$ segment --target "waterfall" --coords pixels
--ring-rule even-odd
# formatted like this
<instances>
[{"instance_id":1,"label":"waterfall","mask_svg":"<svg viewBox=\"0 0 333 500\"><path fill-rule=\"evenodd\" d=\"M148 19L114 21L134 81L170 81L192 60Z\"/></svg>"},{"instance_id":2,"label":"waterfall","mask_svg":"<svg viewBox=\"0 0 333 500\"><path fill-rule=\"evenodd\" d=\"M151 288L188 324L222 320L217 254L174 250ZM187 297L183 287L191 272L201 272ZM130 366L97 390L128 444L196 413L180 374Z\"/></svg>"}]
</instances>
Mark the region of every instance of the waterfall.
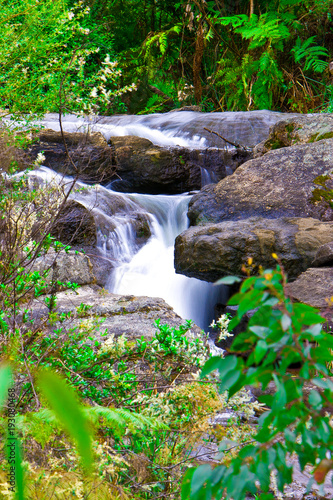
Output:
<instances>
[{"instance_id":1,"label":"waterfall","mask_svg":"<svg viewBox=\"0 0 333 500\"><path fill-rule=\"evenodd\" d=\"M214 306L222 289L215 287L210 283L193 278L175 274L173 259L174 249L174 241L177 235L188 227L188 220L186 214L190 197L186 194L173 196L132 194L127 196L148 212L150 217L152 235L146 244L136 252L127 253L128 257L122 260L110 276L107 288L114 293L142 295L161 297L184 319L192 319L201 328L206 329L214 316ZM118 243L120 248L128 248L129 244L134 245L130 243L125 232L123 232Z\"/></svg>"},{"instance_id":2,"label":"waterfall","mask_svg":"<svg viewBox=\"0 0 333 500\"><path fill-rule=\"evenodd\" d=\"M284 117L299 116L299 114L282 113L264 110L254 110L256 111L203 113L191 111L174 111L167 113L160 113L148 115L116 115L108 117L89 116L80 118L74 115L65 115L62 120L63 130L69 132L83 132L88 131L101 132L108 141L111 136L118 136L131 135L145 138L157 145L164 146L178 146L191 149L222 148L227 146L223 140L216 135L211 133L210 130L216 132L230 141L248 147L252 147L268 137L269 128ZM40 123L46 128L59 131L59 118L57 114L47 114Z\"/></svg>"},{"instance_id":3,"label":"waterfall","mask_svg":"<svg viewBox=\"0 0 333 500\"><path fill-rule=\"evenodd\" d=\"M179 195L161 195L127 194L116 192L99 185L90 186L79 181L70 197L85 206L94 216L97 228L97 247L101 255L112 262L114 267L107 281L106 287L110 292L129 295L141 295L163 298L183 319L191 319L200 327L206 330L214 317L214 307L219 298L226 299L225 287L216 287L211 283L177 274L174 269L174 241L177 235L188 227L187 209L191 196L187 193ZM36 180L44 183L57 182L69 186L71 179L63 176L45 167L27 173L33 184ZM151 234L144 245L138 246L132 218L138 214L144 215L147 219ZM118 212L114 213L116 204Z\"/></svg>"},{"instance_id":4,"label":"waterfall","mask_svg":"<svg viewBox=\"0 0 333 500\"><path fill-rule=\"evenodd\" d=\"M174 196L134 194L114 192L100 185L88 186L79 181L79 189L72 193L71 197L84 205L93 213L97 228L97 245L100 255L111 262L113 267L106 286L113 293L154 296L164 298L183 319L193 319L199 327L206 329L214 315L214 306L218 299L225 303L225 289L215 287L210 283L175 274L173 262L173 250L175 237L189 226L186 214L190 196L186 193ZM203 151L207 148L222 148L226 146L218 135L210 133L211 129L235 144L251 147L268 137L269 127L284 117L293 115L262 110L264 111L215 113L210 114L188 111L139 116L121 115L109 117L87 117L79 118L73 115L63 116L63 129L68 132L88 131L101 132L107 140L112 136L133 135L149 139L155 144L165 146L179 146ZM44 167L29 174L45 182L53 178L63 183L65 178ZM138 216L142 217L149 228L150 235L145 242L138 242L136 226ZM40 123L46 128L59 130L58 115L48 114ZM214 174L202 166L201 171L202 186L215 180Z\"/></svg>"}]
</instances>

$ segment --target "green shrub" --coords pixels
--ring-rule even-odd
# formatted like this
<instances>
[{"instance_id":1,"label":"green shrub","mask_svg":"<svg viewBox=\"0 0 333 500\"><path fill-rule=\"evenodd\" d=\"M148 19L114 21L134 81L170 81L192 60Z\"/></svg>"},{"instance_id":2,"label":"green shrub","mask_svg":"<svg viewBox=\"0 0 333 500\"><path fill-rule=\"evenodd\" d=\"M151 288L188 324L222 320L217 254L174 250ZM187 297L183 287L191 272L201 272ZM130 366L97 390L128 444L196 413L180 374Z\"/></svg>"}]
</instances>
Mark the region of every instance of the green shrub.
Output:
<instances>
[{"instance_id":1,"label":"green shrub","mask_svg":"<svg viewBox=\"0 0 333 500\"><path fill-rule=\"evenodd\" d=\"M333 450L333 430L329 412L333 396L333 384L330 378L330 369L333 358L333 336L322 329L322 325L325 321L314 308L304 304L292 303L285 291L286 279L279 266L276 270L263 270L259 276L247 278L242 284L239 292L228 303L238 305L237 316L230 322L230 329L237 325L246 312L255 310L245 332L236 337L231 348L234 354L223 358L215 357L208 360L200 374L204 377L215 370L219 370L220 392L228 391L229 397L235 394L246 385L261 386L264 391L270 383L275 383L275 394L263 394L259 399L268 408L259 418L257 431L252 442L244 446L230 442L221 442L220 449L226 459L230 450L239 445L238 453L227 466L223 461L213 469L210 465L189 469L183 481L182 498L188 500L222 498L242 500L250 493L263 500L274 499L271 489L271 475L276 474L277 489L282 493L285 485L291 483L293 467L290 460L293 455L297 457L301 471L309 464L315 468L314 478L321 483L332 466L331 454Z\"/></svg>"}]
</instances>

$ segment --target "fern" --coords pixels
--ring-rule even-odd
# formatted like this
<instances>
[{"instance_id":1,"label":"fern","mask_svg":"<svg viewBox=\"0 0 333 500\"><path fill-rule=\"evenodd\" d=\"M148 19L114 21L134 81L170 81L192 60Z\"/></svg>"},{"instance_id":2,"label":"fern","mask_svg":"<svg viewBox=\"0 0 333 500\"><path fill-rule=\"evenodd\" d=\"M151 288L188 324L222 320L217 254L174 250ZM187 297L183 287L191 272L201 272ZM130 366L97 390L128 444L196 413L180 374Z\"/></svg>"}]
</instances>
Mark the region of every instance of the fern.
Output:
<instances>
[{"instance_id":1,"label":"fern","mask_svg":"<svg viewBox=\"0 0 333 500\"><path fill-rule=\"evenodd\" d=\"M110 425L115 435L119 437L123 435L128 430L132 431L139 430L149 430L167 429L169 428L157 419L146 417L138 413L120 408L108 408L100 406L96 406L91 408L87 408L85 411L89 418L92 424L99 427L101 424L101 420L108 425Z\"/></svg>"},{"instance_id":2,"label":"fern","mask_svg":"<svg viewBox=\"0 0 333 500\"><path fill-rule=\"evenodd\" d=\"M313 46L316 37L312 36L306 40L302 43L298 36L295 46L291 50L294 54L294 58L296 63L300 62L301 60L305 59L304 67L304 71L312 69L316 72L321 73L326 69L328 65L328 61L324 61L319 57L327 57L329 54L328 50L324 47L320 46Z\"/></svg>"},{"instance_id":3,"label":"fern","mask_svg":"<svg viewBox=\"0 0 333 500\"><path fill-rule=\"evenodd\" d=\"M106 425L111 428L115 436L120 437L128 430L132 432L140 430L166 430L169 428L159 420L144 416L138 413L120 408L108 408L100 406L85 408L84 411L93 427L98 428ZM34 439L43 447L56 435L60 435L63 430L53 412L49 409L42 409L37 412L30 412L23 415L17 415L16 420L17 430L26 438L30 436Z\"/></svg>"}]
</instances>

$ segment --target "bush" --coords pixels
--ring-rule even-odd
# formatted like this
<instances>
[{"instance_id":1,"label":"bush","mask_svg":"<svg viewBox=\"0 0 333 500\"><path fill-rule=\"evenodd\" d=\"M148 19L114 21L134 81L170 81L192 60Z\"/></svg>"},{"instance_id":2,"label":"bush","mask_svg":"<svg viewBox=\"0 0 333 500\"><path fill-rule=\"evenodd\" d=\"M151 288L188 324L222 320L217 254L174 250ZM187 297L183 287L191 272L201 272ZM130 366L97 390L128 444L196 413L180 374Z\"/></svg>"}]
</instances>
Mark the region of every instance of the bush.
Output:
<instances>
[{"instance_id":1,"label":"bush","mask_svg":"<svg viewBox=\"0 0 333 500\"><path fill-rule=\"evenodd\" d=\"M242 284L239 292L228 303L238 306L237 315L230 323L230 329L237 325L248 310L255 310L246 330L235 339L231 347L233 354L224 358L216 357L209 359L202 370L201 376L206 376L215 370L219 370L220 392L228 391L230 397L249 384L265 390L271 382L275 384L274 395L264 394L258 399L268 407L259 419L257 431L252 442L244 446L229 441L219 444L224 457L216 468L206 465L188 470L183 482L182 499L187 500L222 498L241 500L249 493L263 500L274 499L271 477L276 475L277 490L282 493L285 485L292 482L292 456L297 457L301 471L308 465L315 467L314 478L319 484L323 482L327 473L333 466L331 455L333 451L333 430L330 416L333 394L333 384L330 378L330 370L333 357L333 336L322 329L325 319L319 315L317 310L305 304L292 303L285 292L286 278L279 266L276 270L263 270L259 276L247 278ZM226 467L225 462L229 452L237 446L239 451ZM231 282L230 277L222 281Z\"/></svg>"}]
</instances>

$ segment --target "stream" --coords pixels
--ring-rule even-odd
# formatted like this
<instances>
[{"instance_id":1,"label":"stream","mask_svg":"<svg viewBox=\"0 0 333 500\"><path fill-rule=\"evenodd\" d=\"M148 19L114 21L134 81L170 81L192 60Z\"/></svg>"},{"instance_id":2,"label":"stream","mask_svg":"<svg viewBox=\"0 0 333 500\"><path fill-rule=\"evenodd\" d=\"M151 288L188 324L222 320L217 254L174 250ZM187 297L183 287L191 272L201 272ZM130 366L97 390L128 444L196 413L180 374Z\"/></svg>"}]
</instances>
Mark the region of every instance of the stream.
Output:
<instances>
[{"instance_id":1,"label":"stream","mask_svg":"<svg viewBox=\"0 0 333 500\"><path fill-rule=\"evenodd\" d=\"M175 274L173 259L175 237L188 227L187 209L191 197L189 193L177 195L154 195L130 193L120 193L100 185L90 186L78 182L79 189L71 197L86 206L94 215L98 229L97 247L101 256L111 261L113 268L108 277L106 287L111 292L122 294L144 295L163 298L183 319L191 319L200 327L207 330L208 326L214 317L214 307L217 302L226 303L227 297L226 287L215 287L213 284ZM139 116L122 115L109 117L87 117L83 119L68 115L63 118L63 129L68 132L87 131L99 131L108 139L112 136L134 135L148 139L155 144L163 146L179 146L191 149L221 148L221 139L205 130L206 128L217 132L231 141L247 147L252 147L267 137L270 126L282 118L284 114L268 111L232 112L208 114L189 111ZM149 226L150 236L142 246L137 244L132 214L140 214L146 218ZM46 128L59 130L58 115L48 114L41 123ZM37 175L47 181L55 177L60 182L64 178L46 167L41 167ZM114 200L122 204L122 211L115 214L113 208ZM203 186L212 180L203 171L202 180Z\"/></svg>"}]
</instances>

